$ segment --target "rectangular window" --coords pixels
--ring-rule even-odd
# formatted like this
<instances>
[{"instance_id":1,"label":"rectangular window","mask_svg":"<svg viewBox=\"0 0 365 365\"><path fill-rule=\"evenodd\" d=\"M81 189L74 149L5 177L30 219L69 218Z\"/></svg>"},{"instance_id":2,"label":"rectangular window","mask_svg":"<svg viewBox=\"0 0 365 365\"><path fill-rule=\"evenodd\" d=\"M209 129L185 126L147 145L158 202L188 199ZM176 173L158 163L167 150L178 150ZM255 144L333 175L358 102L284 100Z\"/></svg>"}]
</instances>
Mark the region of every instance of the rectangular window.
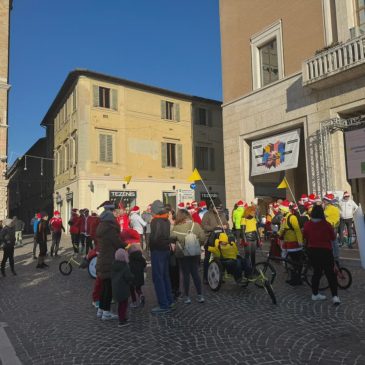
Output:
<instances>
[{"instance_id":1,"label":"rectangular window","mask_svg":"<svg viewBox=\"0 0 365 365\"><path fill-rule=\"evenodd\" d=\"M267 85L279 79L278 60L277 45L276 38L265 45L259 48L260 57L261 79L261 86Z\"/></svg>"},{"instance_id":2,"label":"rectangular window","mask_svg":"<svg viewBox=\"0 0 365 365\"><path fill-rule=\"evenodd\" d=\"M215 153L214 149L209 147L197 146L195 149L195 161L197 169L202 170L209 170L214 171L215 169Z\"/></svg>"},{"instance_id":3,"label":"rectangular window","mask_svg":"<svg viewBox=\"0 0 365 365\"><path fill-rule=\"evenodd\" d=\"M162 142L161 148L162 156L162 167L167 167L182 168L182 146L181 144L169 143Z\"/></svg>"},{"instance_id":4,"label":"rectangular window","mask_svg":"<svg viewBox=\"0 0 365 365\"><path fill-rule=\"evenodd\" d=\"M100 134L99 137L99 161L103 162L112 163L113 161L113 136L108 134Z\"/></svg>"},{"instance_id":5,"label":"rectangular window","mask_svg":"<svg viewBox=\"0 0 365 365\"><path fill-rule=\"evenodd\" d=\"M199 108L199 116L198 123L199 125L203 125L206 126L207 124L207 110L203 108Z\"/></svg>"},{"instance_id":6,"label":"rectangular window","mask_svg":"<svg viewBox=\"0 0 365 365\"><path fill-rule=\"evenodd\" d=\"M93 85L93 106L96 107L100 107L109 109L118 110L117 105L118 105L118 101L117 90L99 86L95 85Z\"/></svg>"},{"instance_id":7,"label":"rectangular window","mask_svg":"<svg viewBox=\"0 0 365 365\"><path fill-rule=\"evenodd\" d=\"M356 0L356 21L359 28L360 28L361 34L365 32L365 0Z\"/></svg>"},{"instance_id":8,"label":"rectangular window","mask_svg":"<svg viewBox=\"0 0 365 365\"><path fill-rule=\"evenodd\" d=\"M180 106L179 104L168 101L162 100L161 103L161 118L169 120L180 121Z\"/></svg>"}]
</instances>

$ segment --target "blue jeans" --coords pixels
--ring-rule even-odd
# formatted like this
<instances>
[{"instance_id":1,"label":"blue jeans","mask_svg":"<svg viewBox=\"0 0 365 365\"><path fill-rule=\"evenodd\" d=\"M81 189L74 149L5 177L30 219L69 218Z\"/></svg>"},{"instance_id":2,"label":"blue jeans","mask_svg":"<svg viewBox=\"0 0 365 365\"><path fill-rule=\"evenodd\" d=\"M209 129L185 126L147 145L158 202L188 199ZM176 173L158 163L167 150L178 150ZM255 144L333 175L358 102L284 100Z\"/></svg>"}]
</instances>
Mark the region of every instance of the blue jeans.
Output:
<instances>
[{"instance_id":1,"label":"blue jeans","mask_svg":"<svg viewBox=\"0 0 365 365\"><path fill-rule=\"evenodd\" d=\"M173 303L171 286L169 274L169 267L170 251L151 251L152 278L154 285L157 298L160 308L164 309L168 309L171 304Z\"/></svg>"}]
</instances>

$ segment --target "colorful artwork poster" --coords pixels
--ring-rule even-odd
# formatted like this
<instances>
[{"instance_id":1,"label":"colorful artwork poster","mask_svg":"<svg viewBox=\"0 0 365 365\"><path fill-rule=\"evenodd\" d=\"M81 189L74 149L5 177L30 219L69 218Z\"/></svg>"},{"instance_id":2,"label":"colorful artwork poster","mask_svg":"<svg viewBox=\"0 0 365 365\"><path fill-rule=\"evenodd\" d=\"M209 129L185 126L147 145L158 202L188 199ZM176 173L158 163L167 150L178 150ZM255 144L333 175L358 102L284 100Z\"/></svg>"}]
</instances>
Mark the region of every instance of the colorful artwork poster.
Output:
<instances>
[{"instance_id":1,"label":"colorful artwork poster","mask_svg":"<svg viewBox=\"0 0 365 365\"><path fill-rule=\"evenodd\" d=\"M346 155L347 169L348 179L361 178L365 178L365 128L353 130L345 133L346 149Z\"/></svg>"},{"instance_id":2,"label":"colorful artwork poster","mask_svg":"<svg viewBox=\"0 0 365 365\"><path fill-rule=\"evenodd\" d=\"M252 160L251 176L255 176L275 172L296 168L298 165L298 160L300 144L300 128L292 131L281 134L271 136L252 142L251 152Z\"/></svg>"}]
</instances>

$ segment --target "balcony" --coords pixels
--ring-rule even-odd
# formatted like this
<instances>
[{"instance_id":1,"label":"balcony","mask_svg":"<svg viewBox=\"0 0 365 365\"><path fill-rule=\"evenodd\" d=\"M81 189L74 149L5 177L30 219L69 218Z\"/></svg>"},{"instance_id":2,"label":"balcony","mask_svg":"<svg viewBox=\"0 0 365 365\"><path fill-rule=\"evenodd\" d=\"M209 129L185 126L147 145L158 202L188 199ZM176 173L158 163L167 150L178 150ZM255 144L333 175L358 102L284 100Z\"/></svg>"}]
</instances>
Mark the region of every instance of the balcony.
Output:
<instances>
[{"instance_id":1,"label":"balcony","mask_svg":"<svg viewBox=\"0 0 365 365\"><path fill-rule=\"evenodd\" d=\"M324 89L365 75L365 35L363 35L344 43L324 51L317 55L303 62L302 68L303 82L303 86L307 86L313 89Z\"/></svg>"}]
</instances>

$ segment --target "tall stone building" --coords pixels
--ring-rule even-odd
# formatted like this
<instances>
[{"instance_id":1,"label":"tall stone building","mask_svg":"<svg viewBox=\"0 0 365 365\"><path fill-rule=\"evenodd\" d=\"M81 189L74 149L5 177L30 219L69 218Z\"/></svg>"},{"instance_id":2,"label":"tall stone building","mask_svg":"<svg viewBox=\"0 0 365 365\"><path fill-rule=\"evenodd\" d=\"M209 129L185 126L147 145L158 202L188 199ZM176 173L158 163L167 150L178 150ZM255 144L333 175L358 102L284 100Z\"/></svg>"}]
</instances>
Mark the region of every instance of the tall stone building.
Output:
<instances>
[{"instance_id":1,"label":"tall stone building","mask_svg":"<svg viewBox=\"0 0 365 365\"><path fill-rule=\"evenodd\" d=\"M303 193L323 193L334 190L340 196L344 190L351 191L356 201L365 203L365 0L262 0L258 1L246 0L220 0L220 16L222 47L223 101L223 123L227 204L229 208L240 198L250 200L256 197L264 201L285 196L288 191L275 189L285 175L297 199Z\"/></svg>"},{"instance_id":2,"label":"tall stone building","mask_svg":"<svg viewBox=\"0 0 365 365\"><path fill-rule=\"evenodd\" d=\"M6 175L7 163L8 127L8 122L7 118L8 114L8 94L10 86L8 83L9 75L9 40L10 18L10 13L12 6L12 0L0 0L0 219L7 217L7 184Z\"/></svg>"}]
</instances>

